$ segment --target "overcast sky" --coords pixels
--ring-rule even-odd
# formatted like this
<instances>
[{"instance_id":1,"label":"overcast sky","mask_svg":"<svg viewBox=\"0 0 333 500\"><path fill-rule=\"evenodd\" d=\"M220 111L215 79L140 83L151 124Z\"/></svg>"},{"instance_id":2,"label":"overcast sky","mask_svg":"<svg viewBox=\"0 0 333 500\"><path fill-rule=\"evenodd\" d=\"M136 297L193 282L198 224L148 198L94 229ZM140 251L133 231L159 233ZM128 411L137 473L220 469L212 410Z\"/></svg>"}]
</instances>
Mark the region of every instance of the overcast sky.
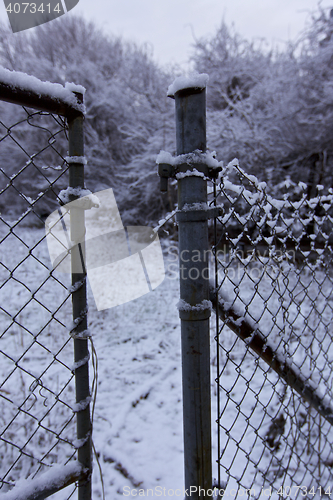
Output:
<instances>
[{"instance_id":1,"label":"overcast sky","mask_svg":"<svg viewBox=\"0 0 333 500\"><path fill-rule=\"evenodd\" d=\"M229 24L234 23L236 31L248 39L259 38L264 38L271 42L280 42L295 38L304 27L310 12L316 10L318 4L317 0L80 0L78 6L73 9L73 13L80 12L87 17L95 20L108 31L139 42L147 42L153 45L155 59L164 64L175 62L181 64L186 63L191 52L191 45L193 41L193 32L196 37L208 36L216 31L223 18ZM333 0L322 0L322 8L333 6Z\"/></svg>"},{"instance_id":2,"label":"overcast sky","mask_svg":"<svg viewBox=\"0 0 333 500\"><path fill-rule=\"evenodd\" d=\"M228 25L234 24L235 30L247 39L264 38L270 43L282 43L291 39L295 39L305 25L310 13L317 9L318 0L80 0L79 4L67 15L82 13L87 19L93 20L106 31L142 43L149 43L153 48L154 58L161 64L177 63L185 66L191 52L191 46L195 37L199 38L213 34L220 24L223 18ZM323 8L333 7L333 0L322 0L321 4ZM6 11L1 1L0 18L5 19ZM43 0L32 0L37 3Z\"/></svg>"}]
</instances>

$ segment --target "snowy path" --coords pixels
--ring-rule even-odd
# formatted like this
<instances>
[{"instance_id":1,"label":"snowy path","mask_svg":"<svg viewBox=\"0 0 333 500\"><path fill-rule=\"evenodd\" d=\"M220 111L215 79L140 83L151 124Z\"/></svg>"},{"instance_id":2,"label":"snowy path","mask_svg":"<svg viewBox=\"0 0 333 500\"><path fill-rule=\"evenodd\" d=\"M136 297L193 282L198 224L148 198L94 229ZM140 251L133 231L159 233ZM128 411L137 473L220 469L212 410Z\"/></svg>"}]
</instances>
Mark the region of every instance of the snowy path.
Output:
<instances>
[{"instance_id":1,"label":"snowy path","mask_svg":"<svg viewBox=\"0 0 333 500\"><path fill-rule=\"evenodd\" d=\"M99 313L89 292L89 325L98 357L99 371L98 391L95 411L93 438L103 473L106 499L122 498L127 491L134 490L176 491L183 488L183 455L180 327L176 305L179 299L179 283L166 260L167 275L163 283L152 292L136 300ZM274 375L268 372L267 367L245 351L244 343L238 340L234 348L235 335L226 328L223 334L224 349L221 353L224 391L221 396L221 405L228 404L223 420L224 427L231 432L232 439L228 439L225 431L221 432L222 446L226 446L223 461L224 466L245 485L255 483L258 492L263 483L261 474L268 466L274 475L278 460L289 461L290 473L310 484L313 475L300 467L302 462L283 456L283 446L276 456L277 462L273 462L263 442L272 418L282 407L279 401L283 388ZM67 330L59 322L67 325L71 323L69 301L57 314L58 322L48 323L51 315L33 299L20 314L20 321L35 333L45 326L43 338L51 353L56 353L62 344L68 342L67 347L58 357L69 366L73 365L73 353ZM13 317L25 301L31 299L31 293L20 284L19 278L29 282L30 290L35 290L47 275L47 270L30 256L18 269L3 289L3 303ZM39 349L28 350L29 356L23 355L29 338L15 322L2 340L2 348L17 357L23 354L22 363L38 376L47 361L47 355ZM34 295L52 310L58 307L68 294L55 280L50 280ZM6 242L4 262L12 269L29 251L13 237ZM262 282L260 291L275 317L275 321L283 328L283 313L267 279ZM297 431L299 456L309 461L313 474L317 474L316 452L308 459L303 447L305 433L297 429L287 429L289 441ZM213 314L212 324L212 421L216 419L215 352ZM66 380L67 374L55 363L49 370L46 381L59 386ZM267 332L272 329L272 318L262 313L256 298L251 308L260 318L260 327ZM42 230L21 228L20 234L30 248L43 234ZM95 462L93 477L93 499L103 498L98 468ZM33 408L38 413L44 411L45 393L35 390L38 399ZM245 301L253 294L254 284L247 283L239 292ZM32 253L48 262L46 245L41 244ZM216 478L216 429L213 425L213 465ZM290 318L295 318L294 326L296 330L301 317L289 306ZM55 500L65 500L70 490L54 494ZM299 296L304 311L311 309L306 297ZM282 397L292 410L293 399L289 392ZM2 380L11 362L2 362ZM322 422L322 430L330 441L330 429ZM7 315L2 312L1 325L6 326L9 320ZM54 460L61 462L64 455L60 450ZM233 291L230 283L223 288L231 295ZM310 290L309 277L304 277L304 285ZM315 447L319 448L315 435L318 428L313 426ZM259 467L254 466L262 454L264 458ZM0 276L6 279L7 271L2 267ZM22 397L18 384L15 399ZM230 480L227 493L237 482ZM309 344L303 336L303 352ZM252 463L248 464L247 453L251 455ZM330 458L326 447L323 457ZM293 287L293 279L290 273L289 284ZM73 391L68 390L68 397L73 398ZM48 403L53 401L48 393ZM23 473L30 473L27 467ZM241 449L235 444L239 441Z\"/></svg>"}]
</instances>

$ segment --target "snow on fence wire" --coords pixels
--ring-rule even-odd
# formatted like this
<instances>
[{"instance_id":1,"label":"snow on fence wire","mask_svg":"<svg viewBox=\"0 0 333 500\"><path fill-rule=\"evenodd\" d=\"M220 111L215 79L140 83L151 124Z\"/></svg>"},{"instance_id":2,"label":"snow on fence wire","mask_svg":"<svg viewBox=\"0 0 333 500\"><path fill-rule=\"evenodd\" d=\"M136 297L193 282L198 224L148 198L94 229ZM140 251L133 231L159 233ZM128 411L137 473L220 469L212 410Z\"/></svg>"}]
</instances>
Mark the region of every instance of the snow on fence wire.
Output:
<instances>
[{"instance_id":1,"label":"snow on fence wire","mask_svg":"<svg viewBox=\"0 0 333 500\"><path fill-rule=\"evenodd\" d=\"M89 404L81 405L89 393L87 339L72 338L68 331L73 319L80 317L80 322L76 322L76 331L86 329L85 282L83 275L71 275L61 274L52 269L47 249L44 225L45 217L59 206L59 191L67 187L83 187L83 164L71 163L70 158L83 156L82 123L83 119L82 88L71 84L66 86L42 82L26 75L0 69L0 241L1 254L0 271L0 494L1 498L14 499L45 498L69 485L58 498L70 498L77 489L79 498L90 499L91 445ZM70 287L80 279L82 287Z\"/></svg>"},{"instance_id":2,"label":"snow on fence wire","mask_svg":"<svg viewBox=\"0 0 333 500\"><path fill-rule=\"evenodd\" d=\"M333 495L333 417L332 390L333 378L332 365L333 269L332 265L333 223L333 190L317 185L317 197L309 199L306 184L288 184L279 200L270 195L267 186L242 170L235 160L222 171L211 192L211 205L223 205L223 215L215 219L210 228L214 242L215 268L215 281L211 289L211 299L216 312L217 368L218 484L233 497L276 498L316 498Z\"/></svg>"}]
</instances>

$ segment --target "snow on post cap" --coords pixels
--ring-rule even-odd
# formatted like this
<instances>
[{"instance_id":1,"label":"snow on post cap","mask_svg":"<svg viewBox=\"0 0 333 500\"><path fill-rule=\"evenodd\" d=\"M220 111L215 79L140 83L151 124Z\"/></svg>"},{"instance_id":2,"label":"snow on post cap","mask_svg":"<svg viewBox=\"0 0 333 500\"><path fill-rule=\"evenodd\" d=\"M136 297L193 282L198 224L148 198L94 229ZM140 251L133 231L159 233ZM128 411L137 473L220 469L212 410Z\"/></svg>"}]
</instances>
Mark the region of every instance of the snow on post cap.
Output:
<instances>
[{"instance_id":1,"label":"snow on post cap","mask_svg":"<svg viewBox=\"0 0 333 500\"><path fill-rule=\"evenodd\" d=\"M207 74L203 73L204 74L193 74L189 76L185 76L177 77L174 81L169 87L167 93L167 97L174 97L175 93L181 90L191 88L202 89L206 88L209 77Z\"/></svg>"}]
</instances>

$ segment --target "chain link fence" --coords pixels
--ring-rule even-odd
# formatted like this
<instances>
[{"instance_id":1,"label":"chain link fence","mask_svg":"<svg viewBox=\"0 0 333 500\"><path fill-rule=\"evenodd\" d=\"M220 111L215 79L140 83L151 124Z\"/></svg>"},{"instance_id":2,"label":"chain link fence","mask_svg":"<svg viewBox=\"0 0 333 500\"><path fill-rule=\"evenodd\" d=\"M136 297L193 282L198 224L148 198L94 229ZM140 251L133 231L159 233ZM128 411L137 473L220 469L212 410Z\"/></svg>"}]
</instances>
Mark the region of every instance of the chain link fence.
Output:
<instances>
[{"instance_id":1,"label":"chain link fence","mask_svg":"<svg viewBox=\"0 0 333 500\"><path fill-rule=\"evenodd\" d=\"M24 89L17 75L19 86L2 82L2 95L8 102L0 102L0 239L1 251L0 274L1 278L0 295L0 471L0 494L10 492L3 498L45 498L68 484L73 485L62 492L62 498L72 498L77 487L75 483L82 475L77 460L77 449L82 446L76 428L76 414L82 410L74 405L79 401L75 391L75 374L80 363L73 363L73 340L69 334L73 317L71 276L58 273L52 269L48 252L44 224L46 216L59 206L59 192L68 186L68 176L71 166L68 156L69 142L69 124L73 117L83 115L80 111L73 115L74 105L62 102L61 98L46 94L31 87L29 77ZM56 463L64 469L55 468L53 476L40 474L50 470ZM54 88L57 92L60 86L55 84ZM29 477L31 481L21 482Z\"/></svg>"},{"instance_id":2,"label":"chain link fence","mask_svg":"<svg viewBox=\"0 0 333 500\"><path fill-rule=\"evenodd\" d=\"M217 498L319 498L333 495L333 414L332 395L333 379L332 364L333 270L332 266L333 222L333 188L286 181L277 186L269 186L243 171L237 159L225 166L216 160L215 153L206 153L206 74L188 78L179 78L169 87L168 96L175 98L177 157L162 151L157 158L162 193L168 191L168 178L176 178L178 185L178 207L175 211L179 236L180 299L178 306L181 321L185 473L185 487L196 500L208 495ZM216 367L216 397L210 402L210 354L209 321L212 307L215 312L215 325L210 321L216 343L216 354L212 362ZM210 409L217 405L217 477L212 486L211 452L215 445L215 432L211 440Z\"/></svg>"},{"instance_id":3,"label":"chain link fence","mask_svg":"<svg viewBox=\"0 0 333 500\"><path fill-rule=\"evenodd\" d=\"M215 262L215 281L211 289L211 299L216 313L217 369L218 483L226 496L254 498L318 498L333 495L333 459L332 360L333 270L332 266L333 190L317 185L317 197L309 198L307 185L301 182L297 185L290 182L278 187L283 194L277 199L271 195L266 185L242 170L237 161L232 161L223 171L211 190L211 205L223 205L223 214L210 225L210 231Z\"/></svg>"}]
</instances>

